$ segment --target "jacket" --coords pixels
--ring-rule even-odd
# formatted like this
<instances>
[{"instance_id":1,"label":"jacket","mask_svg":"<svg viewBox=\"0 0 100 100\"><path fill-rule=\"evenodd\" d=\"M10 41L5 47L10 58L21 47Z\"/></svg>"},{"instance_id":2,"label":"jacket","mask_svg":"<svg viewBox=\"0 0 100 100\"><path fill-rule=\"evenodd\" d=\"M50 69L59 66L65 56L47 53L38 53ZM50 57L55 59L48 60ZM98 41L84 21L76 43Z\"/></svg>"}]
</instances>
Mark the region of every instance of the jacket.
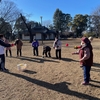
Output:
<instances>
[{"instance_id":1,"label":"jacket","mask_svg":"<svg viewBox=\"0 0 100 100\"><path fill-rule=\"evenodd\" d=\"M80 61L80 64L84 66L84 65L87 66L92 66L93 64L93 55L92 46L90 45L85 47L80 49L79 52L80 59L82 59L82 61Z\"/></svg>"},{"instance_id":2,"label":"jacket","mask_svg":"<svg viewBox=\"0 0 100 100\"><path fill-rule=\"evenodd\" d=\"M55 40L53 44L53 48L57 49L61 49L61 41L59 40Z\"/></svg>"},{"instance_id":3,"label":"jacket","mask_svg":"<svg viewBox=\"0 0 100 100\"><path fill-rule=\"evenodd\" d=\"M18 40L15 41L15 46L16 44L17 49L22 49L22 45L23 45L22 41L18 39Z\"/></svg>"},{"instance_id":4,"label":"jacket","mask_svg":"<svg viewBox=\"0 0 100 100\"><path fill-rule=\"evenodd\" d=\"M11 47L11 44L8 44L4 42L4 41L0 39L0 55L5 54L5 47Z\"/></svg>"},{"instance_id":5,"label":"jacket","mask_svg":"<svg viewBox=\"0 0 100 100\"><path fill-rule=\"evenodd\" d=\"M33 41L32 43L32 47L38 47L39 45L38 41Z\"/></svg>"}]
</instances>

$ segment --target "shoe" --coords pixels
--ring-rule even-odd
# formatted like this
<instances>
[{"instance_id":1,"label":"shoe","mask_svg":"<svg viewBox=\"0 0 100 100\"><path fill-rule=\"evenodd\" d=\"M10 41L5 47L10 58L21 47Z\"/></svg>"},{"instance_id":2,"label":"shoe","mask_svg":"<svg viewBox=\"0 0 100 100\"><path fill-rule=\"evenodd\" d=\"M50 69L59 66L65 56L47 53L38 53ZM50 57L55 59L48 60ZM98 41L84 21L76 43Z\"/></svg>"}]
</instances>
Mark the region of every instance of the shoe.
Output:
<instances>
[{"instance_id":1,"label":"shoe","mask_svg":"<svg viewBox=\"0 0 100 100\"><path fill-rule=\"evenodd\" d=\"M90 83L86 82L82 82L81 85L88 85Z\"/></svg>"},{"instance_id":2,"label":"shoe","mask_svg":"<svg viewBox=\"0 0 100 100\"><path fill-rule=\"evenodd\" d=\"M10 71L9 70L5 68L0 70L2 70L2 71L6 72Z\"/></svg>"}]
</instances>

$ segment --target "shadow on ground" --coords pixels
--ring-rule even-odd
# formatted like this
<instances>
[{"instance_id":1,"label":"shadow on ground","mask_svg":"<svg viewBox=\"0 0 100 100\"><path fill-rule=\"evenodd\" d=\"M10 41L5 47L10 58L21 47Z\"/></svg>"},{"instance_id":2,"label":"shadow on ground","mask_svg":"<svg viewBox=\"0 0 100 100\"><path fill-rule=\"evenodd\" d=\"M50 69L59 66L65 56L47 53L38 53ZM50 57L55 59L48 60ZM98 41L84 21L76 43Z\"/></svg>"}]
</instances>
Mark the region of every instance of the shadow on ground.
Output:
<instances>
[{"instance_id":1,"label":"shadow on ground","mask_svg":"<svg viewBox=\"0 0 100 100\"><path fill-rule=\"evenodd\" d=\"M100 69L100 64L98 63L93 63L94 68L95 67L99 67Z\"/></svg>"},{"instance_id":2,"label":"shadow on ground","mask_svg":"<svg viewBox=\"0 0 100 100\"><path fill-rule=\"evenodd\" d=\"M27 57L27 56L21 56L21 57L12 57L12 58L21 59L21 60L27 60L27 61L37 62L37 63L44 63L44 62L55 62L55 63L59 63L59 61L56 61L52 59L46 59L46 58L43 58L41 57L41 58L37 56L37 57ZM38 57L38 58L37 57Z\"/></svg>"},{"instance_id":3,"label":"shadow on ground","mask_svg":"<svg viewBox=\"0 0 100 100\"><path fill-rule=\"evenodd\" d=\"M74 61L72 62L79 62L79 61L69 58L61 58L61 60L70 62ZM53 59L58 59L55 57L50 57Z\"/></svg>"},{"instance_id":4,"label":"shadow on ground","mask_svg":"<svg viewBox=\"0 0 100 100\"><path fill-rule=\"evenodd\" d=\"M76 91L71 90L68 88L68 84L69 85L72 83L64 82L53 84L40 80L30 78L30 77L15 73L7 72L7 74L13 75L19 78L25 79L25 80L37 85L41 86L48 89L59 92L65 94L73 96L76 96L77 98L91 100L100 100L100 98L94 97L87 94L80 93ZM95 85L90 85L93 86Z\"/></svg>"},{"instance_id":5,"label":"shadow on ground","mask_svg":"<svg viewBox=\"0 0 100 100\"><path fill-rule=\"evenodd\" d=\"M37 72L29 70L24 70L23 72L30 74L36 74Z\"/></svg>"},{"instance_id":6,"label":"shadow on ground","mask_svg":"<svg viewBox=\"0 0 100 100\"><path fill-rule=\"evenodd\" d=\"M100 72L100 69L97 69L92 67L91 70L91 71Z\"/></svg>"}]
</instances>

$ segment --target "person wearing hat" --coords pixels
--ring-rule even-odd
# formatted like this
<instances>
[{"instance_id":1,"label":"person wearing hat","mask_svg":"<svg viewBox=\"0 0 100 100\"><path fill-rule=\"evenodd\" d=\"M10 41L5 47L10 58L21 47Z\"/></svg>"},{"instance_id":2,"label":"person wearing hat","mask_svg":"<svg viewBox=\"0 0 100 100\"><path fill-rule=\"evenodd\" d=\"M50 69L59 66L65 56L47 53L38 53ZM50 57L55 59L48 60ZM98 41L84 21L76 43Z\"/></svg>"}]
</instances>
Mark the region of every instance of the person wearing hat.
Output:
<instances>
[{"instance_id":1,"label":"person wearing hat","mask_svg":"<svg viewBox=\"0 0 100 100\"><path fill-rule=\"evenodd\" d=\"M83 46L79 45L81 46L74 46L74 49L79 49ZM88 39L91 41L89 42L93 41L93 37L90 36Z\"/></svg>"},{"instance_id":2,"label":"person wearing hat","mask_svg":"<svg viewBox=\"0 0 100 100\"><path fill-rule=\"evenodd\" d=\"M4 71L8 70L5 68L5 47L11 47L15 45L13 44L11 44L5 43L5 39L3 35L4 34L0 34L0 70Z\"/></svg>"},{"instance_id":3,"label":"person wearing hat","mask_svg":"<svg viewBox=\"0 0 100 100\"><path fill-rule=\"evenodd\" d=\"M84 78L84 82L82 82L82 85L86 85L89 84L90 78L90 73L91 67L93 64L93 50L92 52L93 49L91 43L89 39L85 37L84 36L81 40L81 46L82 46L79 50L78 52L72 53L73 54L79 54L80 59L79 59L81 66L83 69Z\"/></svg>"}]
</instances>

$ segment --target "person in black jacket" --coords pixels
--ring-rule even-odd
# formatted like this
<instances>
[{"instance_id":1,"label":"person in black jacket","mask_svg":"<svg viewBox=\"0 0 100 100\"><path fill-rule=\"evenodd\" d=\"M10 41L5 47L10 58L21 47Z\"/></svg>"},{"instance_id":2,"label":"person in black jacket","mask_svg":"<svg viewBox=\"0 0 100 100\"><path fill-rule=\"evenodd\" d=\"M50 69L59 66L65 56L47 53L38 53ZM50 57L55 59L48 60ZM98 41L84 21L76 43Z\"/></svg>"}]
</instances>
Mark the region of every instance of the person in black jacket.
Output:
<instances>
[{"instance_id":1,"label":"person in black jacket","mask_svg":"<svg viewBox=\"0 0 100 100\"><path fill-rule=\"evenodd\" d=\"M4 38L4 37L1 33L0 35L0 70L4 71L8 70L5 68L5 47L10 47L15 45L13 44L9 44L5 43Z\"/></svg>"},{"instance_id":2,"label":"person in black jacket","mask_svg":"<svg viewBox=\"0 0 100 100\"><path fill-rule=\"evenodd\" d=\"M45 54L46 57L51 57L51 48L48 46L43 46L43 58Z\"/></svg>"}]
</instances>

